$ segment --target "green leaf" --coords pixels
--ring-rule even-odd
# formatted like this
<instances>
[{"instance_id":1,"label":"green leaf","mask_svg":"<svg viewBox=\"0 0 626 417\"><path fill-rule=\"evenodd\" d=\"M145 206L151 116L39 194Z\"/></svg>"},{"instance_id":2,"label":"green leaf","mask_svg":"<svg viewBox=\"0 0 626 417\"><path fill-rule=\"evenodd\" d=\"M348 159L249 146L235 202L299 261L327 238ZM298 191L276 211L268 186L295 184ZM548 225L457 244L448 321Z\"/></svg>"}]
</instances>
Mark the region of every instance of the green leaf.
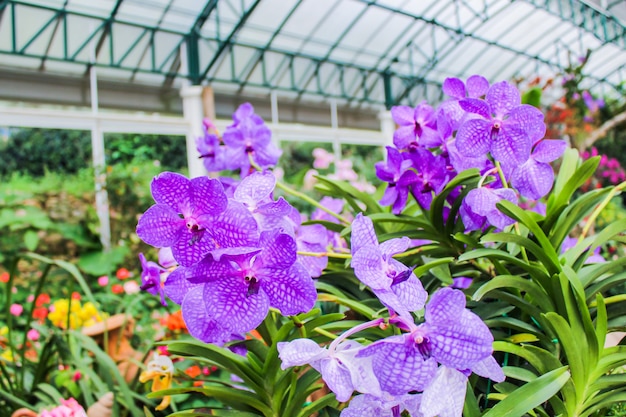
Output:
<instances>
[{"instance_id":1,"label":"green leaf","mask_svg":"<svg viewBox=\"0 0 626 417\"><path fill-rule=\"evenodd\" d=\"M561 367L545 374L515 390L483 415L483 417L520 417L533 410L534 408L547 401L559 391L568 380L570 375L566 367Z\"/></svg>"},{"instance_id":2,"label":"green leaf","mask_svg":"<svg viewBox=\"0 0 626 417\"><path fill-rule=\"evenodd\" d=\"M272 417L274 414L270 407L262 402L248 391L244 390L235 389L231 387L211 386L206 385L202 387L189 387L173 388L162 390L147 394L148 398L160 398L167 395L173 395L196 392L204 395L208 397L212 397L233 408L244 411L249 412L253 409L257 410L267 417Z\"/></svg>"},{"instance_id":3,"label":"green leaf","mask_svg":"<svg viewBox=\"0 0 626 417\"><path fill-rule=\"evenodd\" d=\"M383 212L377 201L373 199L370 195L357 189L348 183L349 182L332 180L323 176L316 176L319 182L315 188L321 191L325 189L338 197L343 197L352 207L357 212L363 211L357 201L364 203L366 207L365 214Z\"/></svg>"},{"instance_id":4,"label":"green leaf","mask_svg":"<svg viewBox=\"0 0 626 417\"><path fill-rule=\"evenodd\" d=\"M495 277L480 287L474 294L472 298L477 301L481 300L484 295L495 289L504 288L515 288L526 292L531 299L533 303L541 308L545 311L554 311L555 309L552 300L541 287L531 281L518 276L508 275L501 275Z\"/></svg>"},{"instance_id":5,"label":"green leaf","mask_svg":"<svg viewBox=\"0 0 626 417\"><path fill-rule=\"evenodd\" d=\"M128 247L122 246L118 246L107 252L104 251L90 252L79 257L78 265L81 269L89 274L97 276L110 274L115 268L123 263L125 258L130 251Z\"/></svg>"},{"instance_id":6,"label":"green leaf","mask_svg":"<svg viewBox=\"0 0 626 417\"><path fill-rule=\"evenodd\" d=\"M37 232L33 230L28 230L24 233L23 238L25 246L29 251L33 251L37 248L39 241L39 237Z\"/></svg>"}]
</instances>

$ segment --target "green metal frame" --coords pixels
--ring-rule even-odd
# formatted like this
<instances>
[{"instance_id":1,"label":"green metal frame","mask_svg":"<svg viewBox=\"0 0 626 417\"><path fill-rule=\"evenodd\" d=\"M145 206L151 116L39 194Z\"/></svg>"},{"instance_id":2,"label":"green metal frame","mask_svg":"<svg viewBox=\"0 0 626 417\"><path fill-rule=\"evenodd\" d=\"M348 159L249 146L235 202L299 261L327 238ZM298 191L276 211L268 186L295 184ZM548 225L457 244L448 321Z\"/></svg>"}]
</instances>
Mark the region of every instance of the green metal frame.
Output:
<instances>
[{"instance_id":1,"label":"green metal frame","mask_svg":"<svg viewBox=\"0 0 626 417\"><path fill-rule=\"evenodd\" d=\"M318 56L298 50L284 50L273 43L304 0L297 0L263 45L254 45L239 39L238 35L262 0L206 0L189 30L180 31L165 29L161 24L173 4L172 0L165 6L157 23L151 26L123 20L117 15L125 0L117 0L107 17L67 10L67 1L63 7L56 8L30 4L25 0L0 0L0 25L10 25L10 48L0 49L0 53L42 60L39 68L44 70L46 61L69 62L85 66L86 72L91 65L127 70L132 80L137 73L163 74L165 85L171 84L176 77L184 77L194 84L206 82L236 84L242 89L249 86L293 92L298 97L309 95L337 98L355 104L393 105L408 102L419 96L440 95L440 83L430 80L439 63L457 51L457 43L464 39L470 39L483 46L476 55L489 48L498 48L515 56L504 65L512 65L521 56L525 65L529 61L560 71L568 64L548 59L488 39L477 34L477 30L487 25L508 7L504 0L483 0L482 7L473 8L464 0L432 3L433 14L452 8L458 24L454 25L390 7L375 0L359 0L364 6L347 24L332 43L328 43L326 51ZM445 34L445 40L433 45L433 53L428 53L412 39L398 52L383 51L378 57L375 64L368 67L331 58L336 50L353 51L341 43L366 12L373 8L384 10L389 17L398 14L420 23L411 32L415 39L426 36L435 43L435 32ZM626 49L626 27L616 19L583 3L572 0L522 0L565 21L572 22L601 41ZM49 15L28 39L18 39L16 13L25 13L31 10L43 11ZM77 17L85 17L97 21L96 26L77 47L71 48L68 36ZM228 32L223 32L220 9L225 7L241 15ZM129 35L120 32L125 26L134 28L135 37L121 50L115 50L117 37ZM247 49L250 57L244 62L236 62L232 54L240 48ZM60 55L51 52L52 42L61 35L64 49ZM159 34L166 34L177 41L166 47L158 41ZM209 37L203 34L203 27L208 24L215 25L217 36ZM470 24L461 25L461 7L472 14ZM626 68L620 66L617 70L620 82L626 80ZM98 58L94 63L86 51L93 47ZM43 40L46 47L41 51L32 47ZM268 56L276 57L277 65L269 66ZM608 80L590 77L594 82L606 84ZM356 56L365 52L365 48L353 49ZM411 69L410 74L399 72L405 65ZM313 34L302 37L303 46ZM404 32L391 45L397 44L404 37ZM129 61L131 56L139 56L135 63ZM181 62L183 47L187 61ZM103 50L108 41L108 52Z\"/></svg>"}]
</instances>

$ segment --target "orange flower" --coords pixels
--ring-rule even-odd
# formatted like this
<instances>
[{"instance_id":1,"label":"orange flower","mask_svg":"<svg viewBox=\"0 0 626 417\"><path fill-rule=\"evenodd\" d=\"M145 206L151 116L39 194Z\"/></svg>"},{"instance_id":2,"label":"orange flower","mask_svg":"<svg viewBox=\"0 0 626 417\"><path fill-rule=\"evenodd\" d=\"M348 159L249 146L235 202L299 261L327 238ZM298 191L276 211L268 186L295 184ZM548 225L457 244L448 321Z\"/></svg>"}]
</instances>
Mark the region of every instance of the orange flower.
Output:
<instances>
[{"instance_id":1,"label":"orange flower","mask_svg":"<svg viewBox=\"0 0 626 417\"><path fill-rule=\"evenodd\" d=\"M116 277L121 280L124 280L130 278L132 275L128 269L124 268L119 268L116 273Z\"/></svg>"},{"instance_id":2,"label":"orange flower","mask_svg":"<svg viewBox=\"0 0 626 417\"><path fill-rule=\"evenodd\" d=\"M120 294L124 292L123 286L120 284L115 284L111 286L111 289L114 294Z\"/></svg>"},{"instance_id":3,"label":"orange flower","mask_svg":"<svg viewBox=\"0 0 626 417\"><path fill-rule=\"evenodd\" d=\"M182 316L182 312L183 311L179 310L169 315L165 319L165 324L167 328L171 331L175 332L180 331L185 331L187 328Z\"/></svg>"},{"instance_id":4,"label":"orange flower","mask_svg":"<svg viewBox=\"0 0 626 417\"><path fill-rule=\"evenodd\" d=\"M5 271L5 272L0 273L0 282L5 283L7 283L8 282L10 277L9 273Z\"/></svg>"},{"instance_id":5,"label":"orange flower","mask_svg":"<svg viewBox=\"0 0 626 417\"><path fill-rule=\"evenodd\" d=\"M185 370L184 372L191 378L195 378L201 374L201 368L197 365L193 365Z\"/></svg>"},{"instance_id":6,"label":"orange flower","mask_svg":"<svg viewBox=\"0 0 626 417\"><path fill-rule=\"evenodd\" d=\"M80 293L76 292L74 292L71 294L71 298L74 300L80 300L81 298L81 297Z\"/></svg>"}]
</instances>

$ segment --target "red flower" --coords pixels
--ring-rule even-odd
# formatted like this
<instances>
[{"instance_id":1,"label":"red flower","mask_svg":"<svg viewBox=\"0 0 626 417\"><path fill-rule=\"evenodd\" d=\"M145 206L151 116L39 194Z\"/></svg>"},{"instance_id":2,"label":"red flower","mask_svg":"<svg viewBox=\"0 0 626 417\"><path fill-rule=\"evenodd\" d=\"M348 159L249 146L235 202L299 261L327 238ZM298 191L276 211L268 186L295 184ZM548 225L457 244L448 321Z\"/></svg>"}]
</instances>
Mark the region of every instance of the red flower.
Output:
<instances>
[{"instance_id":1,"label":"red flower","mask_svg":"<svg viewBox=\"0 0 626 417\"><path fill-rule=\"evenodd\" d=\"M198 365L195 365L191 366L184 371L190 378L195 378L201 374L201 369Z\"/></svg>"},{"instance_id":2,"label":"red flower","mask_svg":"<svg viewBox=\"0 0 626 417\"><path fill-rule=\"evenodd\" d=\"M46 307L40 306L42 307L36 307L33 311L33 318L38 320L41 324L42 323L44 322L48 314L48 308Z\"/></svg>"},{"instance_id":3,"label":"red flower","mask_svg":"<svg viewBox=\"0 0 626 417\"><path fill-rule=\"evenodd\" d=\"M80 293L76 292L74 292L71 294L71 298L74 300L80 300L81 298L81 297Z\"/></svg>"},{"instance_id":4,"label":"red flower","mask_svg":"<svg viewBox=\"0 0 626 417\"><path fill-rule=\"evenodd\" d=\"M10 277L9 273L5 271L5 272L0 273L0 282L5 283L7 283L8 282Z\"/></svg>"},{"instance_id":5,"label":"red flower","mask_svg":"<svg viewBox=\"0 0 626 417\"><path fill-rule=\"evenodd\" d=\"M116 273L116 277L121 280L124 280L130 278L132 275L128 269L124 268L119 268Z\"/></svg>"},{"instance_id":6,"label":"red flower","mask_svg":"<svg viewBox=\"0 0 626 417\"><path fill-rule=\"evenodd\" d=\"M120 294L124 292L123 286L120 284L116 284L112 285L111 289L114 294Z\"/></svg>"},{"instance_id":7,"label":"red flower","mask_svg":"<svg viewBox=\"0 0 626 417\"><path fill-rule=\"evenodd\" d=\"M40 293L35 301L35 303L36 307L40 307L44 305L50 303L51 300L49 295L45 293Z\"/></svg>"}]
</instances>

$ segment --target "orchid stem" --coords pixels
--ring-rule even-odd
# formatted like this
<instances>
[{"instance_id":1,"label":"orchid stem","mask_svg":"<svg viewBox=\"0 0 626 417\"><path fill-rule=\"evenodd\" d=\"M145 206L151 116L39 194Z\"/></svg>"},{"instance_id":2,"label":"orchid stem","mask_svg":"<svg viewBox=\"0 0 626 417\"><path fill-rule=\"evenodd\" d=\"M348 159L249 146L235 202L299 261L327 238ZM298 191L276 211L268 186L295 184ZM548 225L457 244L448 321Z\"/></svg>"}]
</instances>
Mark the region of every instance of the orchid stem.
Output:
<instances>
[{"instance_id":1,"label":"orchid stem","mask_svg":"<svg viewBox=\"0 0 626 417\"><path fill-rule=\"evenodd\" d=\"M353 255L349 254L330 252L315 252L297 251L297 254L302 256L319 257L317 258L325 257L343 259L351 259Z\"/></svg>"},{"instance_id":2,"label":"orchid stem","mask_svg":"<svg viewBox=\"0 0 626 417\"><path fill-rule=\"evenodd\" d=\"M589 232L595 221L599 215L606 207L617 193L622 191L626 186L626 182L623 182L618 185L614 187L600 204L596 208L589 217L588 221L585 225L581 234L578 239L579 244L586 236Z\"/></svg>"},{"instance_id":3,"label":"orchid stem","mask_svg":"<svg viewBox=\"0 0 626 417\"><path fill-rule=\"evenodd\" d=\"M372 320L368 322L363 323L352 328L343 333L332 342L329 347L329 351L334 351L339 343L348 337L352 335L368 328L380 326L386 320L383 318L377 318L379 319Z\"/></svg>"},{"instance_id":4,"label":"orchid stem","mask_svg":"<svg viewBox=\"0 0 626 417\"><path fill-rule=\"evenodd\" d=\"M291 188L285 184L281 182L277 181L276 186L281 189L287 193L299 198L304 201L320 209L329 214L337 219L345 225L350 225L350 221L349 221L344 217L337 213L336 213L320 204L319 202L305 194L295 190Z\"/></svg>"}]
</instances>

